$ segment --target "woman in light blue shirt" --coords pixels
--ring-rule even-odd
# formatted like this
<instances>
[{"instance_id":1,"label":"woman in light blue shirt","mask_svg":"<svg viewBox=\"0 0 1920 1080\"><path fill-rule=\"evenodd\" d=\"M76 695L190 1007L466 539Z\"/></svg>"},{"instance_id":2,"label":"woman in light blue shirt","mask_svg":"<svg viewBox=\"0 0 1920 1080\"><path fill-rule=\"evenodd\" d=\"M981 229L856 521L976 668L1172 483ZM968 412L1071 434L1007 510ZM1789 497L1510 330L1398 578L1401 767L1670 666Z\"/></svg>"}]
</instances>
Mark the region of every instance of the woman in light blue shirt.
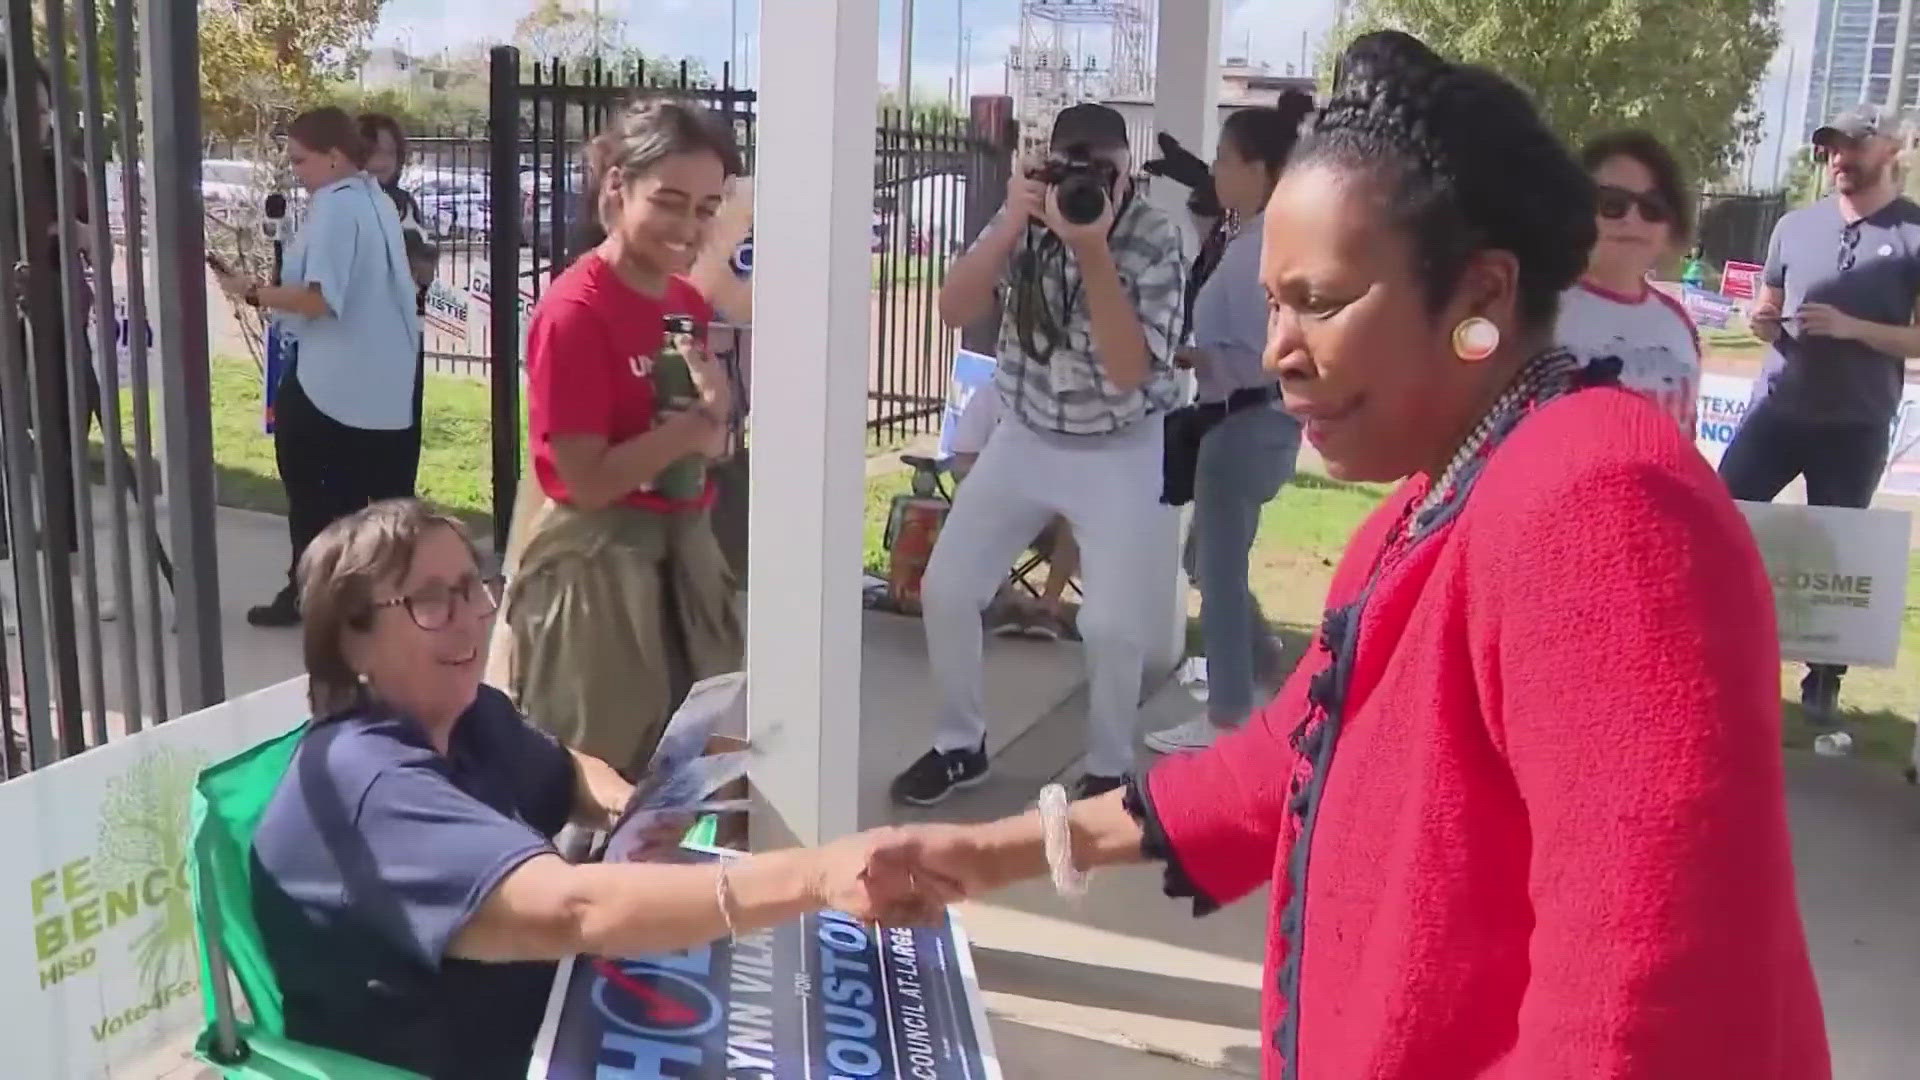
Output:
<instances>
[{"instance_id":1,"label":"woman in light blue shirt","mask_svg":"<svg viewBox=\"0 0 1920 1080\"><path fill-rule=\"evenodd\" d=\"M374 502L412 494L410 441L420 325L401 223L393 202L364 170L369 153L354 121L340 109L328 107L301 114L288 128L288 159L298 181L313 194L302 227L287 250L281 284L268 285L231 275L222 276L222 288L247 304L268 309L298 343L297 358L279 386L274 412L276 458L287 497L292 556L287 584L271 602L249 611L249 622L257 626L294 626L300 620L292 570L309 542L329 524Z\"/></svg>"},{"instance_id":2,"label":"woman in light blue shirt","mask_svg":"<svg viewBox=\"0 0 1920 1080\"><path fill-rule=\"evenodd\" d=\"M1162 754L1201 749L1211 744L1219 730L1239 725L1255 707L1256 675L1278 675L1279 653L1248 583L1249 555L1264 507L1294 473L1301 428L1281 409L1276 379L1263 369L1270 307L1259 279L1262 213L1311 108L1311 99L1296 92L1284 96L1277 107L1242 109L1222 125L1212 177L1220 204L1238 223L1237 231L1194 300L1190 345L1181 356L1196 372L1199 388L1197 409L1208 428L1200 443L1194 482L1194 511L1186 564L1202 595L1201 627L1207 661L1208 715L1147 736L1147 745Z\"/></svg>"}]
</instances>

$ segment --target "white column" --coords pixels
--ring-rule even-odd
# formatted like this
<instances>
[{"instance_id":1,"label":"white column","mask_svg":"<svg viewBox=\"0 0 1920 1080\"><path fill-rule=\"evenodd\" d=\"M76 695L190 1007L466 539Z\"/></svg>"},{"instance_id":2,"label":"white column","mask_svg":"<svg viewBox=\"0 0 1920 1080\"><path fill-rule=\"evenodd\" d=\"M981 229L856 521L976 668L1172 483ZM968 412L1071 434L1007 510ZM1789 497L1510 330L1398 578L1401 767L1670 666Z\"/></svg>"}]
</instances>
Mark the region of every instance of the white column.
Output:
<instances>
[{"instance_id":1,"label":"white column","mask_svg":"<svg viewBox=\"0 0 1920 1080\"><path fill-rule=\"evenodd\" d=\"M1154 122L1158 131L1170 134L1205 161L1212 159L1218 132L1219 72L1224 0L1160 0L1154 91ZM1168 181L1156 184L1153 199L1187 228L1190 224L1185 208L1188 189Z\"/></svg>"},{"instance_id":2,"label":"white column","mask_svg":"<svg viewBox=\"0 0 1920 1080\"><path fill-rule=\"evenodd\" d=\"M1161 0L1158 26L1153 121L1158 131L1169 133L1203 160L1211 162L1218 133L1219 62L1224 0ZM1145 583L1155 591L1149 610L1165 613L1164 630L1147 656L1146 687L1151 693L1184 655L1187 624L1187 583L1177 548L1168 554L1170 572L1163 581ZM1186 236L1189 257L1197 250L1199 238L1186 207L1190 189L1162 179L1154 184L1150 198L1177 222Z\"/></svg>"},{"instance_id":3,"label":"white column","mask_svg":"<svg viewBox=\"0 0 1920 1080\"><path fill-rule=\"evenodd\" d=\"M861 639L860 575L871 276L869 246L873 200L879 0L761 0L761 40L783 44L760 52L754 305L756 339L764 344L752 386L753 462L750 497L749 722L757 753L752 775L757 795L753 842L757 848L790 839L814 844L857 828L860 729Z\"/></svg>"}]
</instances>

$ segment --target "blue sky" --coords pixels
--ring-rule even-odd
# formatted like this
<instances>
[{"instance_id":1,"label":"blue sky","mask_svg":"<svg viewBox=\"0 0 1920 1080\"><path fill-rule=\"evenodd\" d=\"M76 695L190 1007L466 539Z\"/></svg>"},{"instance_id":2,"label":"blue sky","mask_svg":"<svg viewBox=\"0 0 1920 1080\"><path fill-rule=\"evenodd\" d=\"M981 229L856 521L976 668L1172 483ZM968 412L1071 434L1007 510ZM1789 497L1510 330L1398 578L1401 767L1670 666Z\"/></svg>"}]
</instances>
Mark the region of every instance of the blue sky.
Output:
<instances>
[{"instance_id":1,"label":"blue sky","mask_svg":"<svg viewBox=\"0 0 1920 1080\"><path fill-rule=\"evenodd\" d=\"M1003 86L1002 57L1018 36L1018 0L916 0L914 65L916 90L943 96L956 68L956 27L962 19L974 35L969 75L974 92L998 92ZM631 42L651 53L699 57L715 69L729 57L731 12L737 7L743 47L758 53L757 0L600 0L604 13L625 19ZM510 40L514 24L534 5L529 0L388 0L375 43L399 45L417 54ZM1278 69L1300 62L1304 34L1309 64L1317 57L1333 20L1337 0L1229 0L1222 51L1235 55L1246 52ZM1798 63L1785 115L1787 127L1797 133L1804 108L1805 75L1818 0L1783 0L1784 42L1761 93L1769 137L1757 154L1756 178L1763 180L1774 164L1774 135L1781 127L1780 104L1790 46L1797 46ZM880 66L882 84L892 85L898 69L900 0L882 0ZM586 10L593 0L571 0Z\"/></svg>"}]
</instances>

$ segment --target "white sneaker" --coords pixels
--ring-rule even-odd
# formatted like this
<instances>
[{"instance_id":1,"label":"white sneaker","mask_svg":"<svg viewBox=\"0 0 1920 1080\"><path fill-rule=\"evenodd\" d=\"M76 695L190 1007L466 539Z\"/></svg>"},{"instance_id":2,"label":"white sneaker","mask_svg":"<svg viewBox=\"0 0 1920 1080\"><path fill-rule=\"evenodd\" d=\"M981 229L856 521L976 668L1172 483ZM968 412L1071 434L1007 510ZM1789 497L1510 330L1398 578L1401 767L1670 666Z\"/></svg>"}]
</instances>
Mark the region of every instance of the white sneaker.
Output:
<instances>
[{"instance_id":1,"label":"white sneaker","mask_svg":"<svg viewBox=\"0 0 1920 1080\"><path fill-rule=\"evenodd\" d=\"M1195 718L1175 727L1148 734L1144 741L1149 748L1158 753L1171 754L1204 750L1213 744L1220 731L1205 716Z\"/></svg>"}]
</instances>

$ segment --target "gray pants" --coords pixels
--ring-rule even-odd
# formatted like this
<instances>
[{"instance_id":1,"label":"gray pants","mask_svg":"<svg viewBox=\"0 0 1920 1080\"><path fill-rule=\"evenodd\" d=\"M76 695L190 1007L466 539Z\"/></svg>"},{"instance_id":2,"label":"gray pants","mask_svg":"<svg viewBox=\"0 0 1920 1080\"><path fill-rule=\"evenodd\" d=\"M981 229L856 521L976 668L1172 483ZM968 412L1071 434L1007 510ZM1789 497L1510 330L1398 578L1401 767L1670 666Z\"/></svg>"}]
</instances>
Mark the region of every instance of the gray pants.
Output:
<instances>
[{"instance_id":1,"label":"gray pants","mask_svg":"<svg viewBox=\"0 0 1920 1080\"><path fill-rule=\"evenodd\" d=\"M1193 520L1186 548L1186 568L1202 595L1201 627L1207 661L1208 718L1218 726L1234 726L1245 720L1255 706L1256 660L1272 647L1266 620L1249 588L1249 554L1258 530L1262 510L1294 473L1301 433L1295 421L1270 407L1255 407L1232 414L1211 429L1201 443L1196 472Z\"/></svg>"},{"instance_id":2,"label":"gray pants","mask_svg":"<svg viewBox=\"0 0 1920 1080\"><path fill-rule=\"evenodd\" d=\"M935 747L943 751L976 748L985 737L982 615L1017 558L1056 515L1066 518L1080 547L1085 599L1077 625L1085 647L1090 693L1087 772L1103 776L1121 775L1133 769L1135 731L1147 653L1164 620L1148 609L1157 590L1142 586L1156 575L1168 574L1178 528L1178 513L1160 503L1163 439L1160 418L1152 417L1112 436L1073 437L1037 432L1011 418L999 424L963 485L941 531L923 581L923 610L933 672L942 700Z\"/></svg>"}]
</instances>

